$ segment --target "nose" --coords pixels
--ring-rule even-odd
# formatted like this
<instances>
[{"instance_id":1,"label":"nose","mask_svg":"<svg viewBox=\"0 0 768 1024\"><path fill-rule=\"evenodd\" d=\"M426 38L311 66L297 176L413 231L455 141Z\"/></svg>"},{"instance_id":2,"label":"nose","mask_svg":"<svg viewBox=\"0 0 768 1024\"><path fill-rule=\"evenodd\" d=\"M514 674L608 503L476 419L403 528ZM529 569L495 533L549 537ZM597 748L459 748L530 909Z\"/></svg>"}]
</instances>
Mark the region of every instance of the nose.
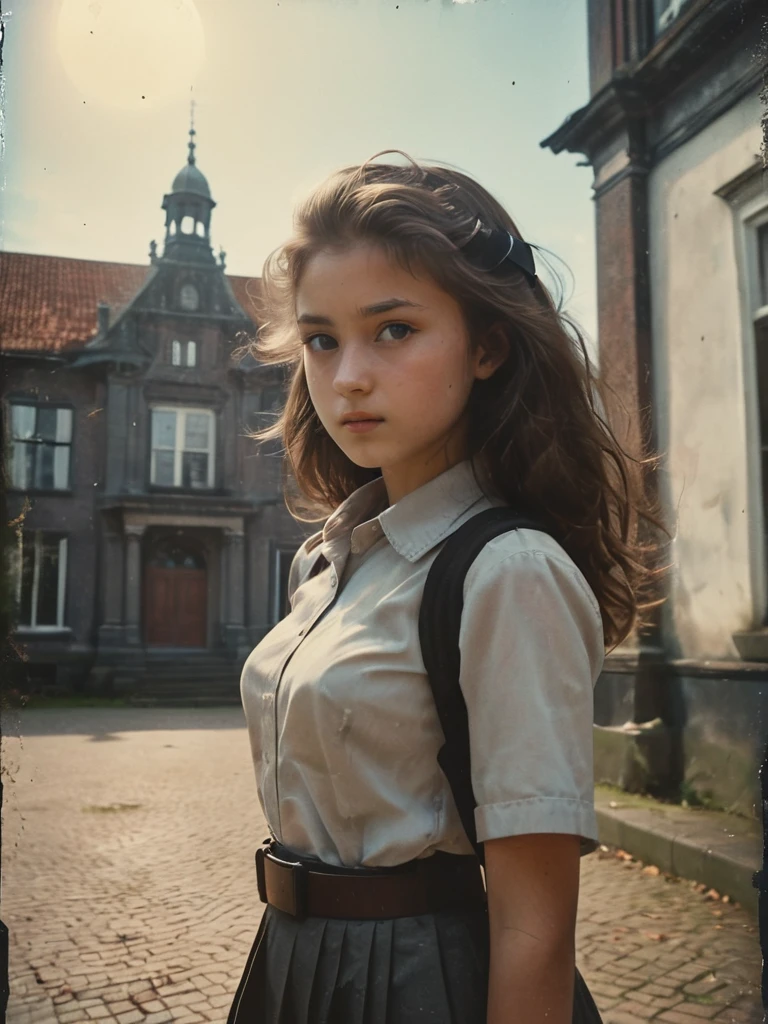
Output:
<instances>
[{"instance_id":1,"label":"nose","mask_svg":"<svg viewBox=\"0 0 768 1024\"><path fill-rule=\"evenodd\" d=\"M334 387L338 394L344 394L359 391L369 392L372 385L371 368L365 345L347 344L341 351L334 378Z\"/></svg>"}]
</instances>

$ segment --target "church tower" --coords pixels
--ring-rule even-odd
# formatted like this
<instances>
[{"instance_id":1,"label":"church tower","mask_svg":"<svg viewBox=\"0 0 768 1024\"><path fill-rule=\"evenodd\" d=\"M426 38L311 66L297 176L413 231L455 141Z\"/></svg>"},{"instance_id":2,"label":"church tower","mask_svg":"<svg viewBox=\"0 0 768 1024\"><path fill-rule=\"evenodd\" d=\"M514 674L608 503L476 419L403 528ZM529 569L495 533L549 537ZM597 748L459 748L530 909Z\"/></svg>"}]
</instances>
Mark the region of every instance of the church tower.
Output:
<instances>
[{"instance_id":1,"label":"church tower","mask_svg":"<svg viewBox=\"0 0 768 1024\"><path fill-rule=\"evenodd\" d=\"M182 263L211 264L215 263L210 241L210 227L211 213L216 204L212 198L207 180L196 165L195 150L195 128L191 127L189 133L190 138L187 162L174 179L170 193L163 196L162 209L166 211L164 248L162 259Z\"/></svg>"}]
</instances>

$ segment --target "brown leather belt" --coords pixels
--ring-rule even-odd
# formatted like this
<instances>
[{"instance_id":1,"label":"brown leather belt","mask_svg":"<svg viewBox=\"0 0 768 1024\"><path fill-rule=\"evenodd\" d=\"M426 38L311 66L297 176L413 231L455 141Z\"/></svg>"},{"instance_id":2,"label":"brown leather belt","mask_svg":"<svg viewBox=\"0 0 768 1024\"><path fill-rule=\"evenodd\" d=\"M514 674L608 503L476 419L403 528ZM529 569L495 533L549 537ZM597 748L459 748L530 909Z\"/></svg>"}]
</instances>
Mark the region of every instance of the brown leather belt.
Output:
<instances>
[{"instance_id":1,"label":"brown leather belt","mask_svg":"<svg viewBox=\"0 0 768 1024\"><path fill-rule=\"evenodd\" d=\"M485 905L486 897L478 860L473 856L437 854L391 870L340 869L309 861L289 860L290 854L282 851L277 855L268 847L262 846L256 853L257 882L261 901L297 918L312 917L355 919L383 919L414 916L442 911L481 910Z\"/></svg>"}]
</instances>

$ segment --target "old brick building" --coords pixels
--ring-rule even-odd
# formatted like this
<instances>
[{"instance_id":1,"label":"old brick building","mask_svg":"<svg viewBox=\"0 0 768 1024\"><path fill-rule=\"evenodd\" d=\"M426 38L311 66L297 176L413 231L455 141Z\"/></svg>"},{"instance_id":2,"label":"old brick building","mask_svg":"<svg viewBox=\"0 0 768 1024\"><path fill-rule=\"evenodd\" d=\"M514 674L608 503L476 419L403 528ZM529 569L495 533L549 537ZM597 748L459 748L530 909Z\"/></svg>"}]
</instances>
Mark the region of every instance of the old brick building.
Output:
<instances>
[{"instance_id":1,"label":"old brick building","mask_svg":"<svg viewBox=\"0 0 768 1024\"><path fill-rule=\"evenodd\" d=\"M768 235L768 183L764 167L761 90L766 87L766 51L759 47L763 4L751 0L588 0L591 99L541 144L554 150L585 154L594 171L601 371L620 397L608 411L620 435L662 453L661 471L647 476L647 489L659 498L673 533L668 599L651 635L627 644L608 658L596 695L598 774L615 782L644 786L756 815L760 804L757 771L768 737Z\"/></svg>"},{"instance_id":2,"label":"old brick building","mask_svg":"<svg viewBox=\"0 0 768 1024\"><path fill-rule=\"evenodd\" d=\"M161 254L152 241L149 267L16 253L3 253L0 290L8 510L18 525L12 561L19 638L26 651L32 683L142 688L147 696L173 694L176 688L236 697L239 666L246 655L283 612L288 565L307 529L297 525L284 508L280 487L280 447L258 447L245 432L264 423L281 401L285 383L279 370L233 354L255 327L259 281L225 274L224 253L216 261L210 243L211 214L216 204L195 160L194 131L190 133L189 158L163 199L165 235Z\"/></svg>"}]
</instances>

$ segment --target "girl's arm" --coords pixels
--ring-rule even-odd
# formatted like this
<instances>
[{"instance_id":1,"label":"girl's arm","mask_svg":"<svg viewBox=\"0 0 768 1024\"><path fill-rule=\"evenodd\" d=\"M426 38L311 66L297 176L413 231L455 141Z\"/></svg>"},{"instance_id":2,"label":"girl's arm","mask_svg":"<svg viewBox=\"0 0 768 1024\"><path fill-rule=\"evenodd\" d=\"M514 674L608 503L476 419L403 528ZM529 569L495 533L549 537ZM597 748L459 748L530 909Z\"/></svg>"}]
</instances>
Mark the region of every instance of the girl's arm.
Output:
<instances>
[{"instance_id":1,"label":"girl's arm","mask_svg":"<svg viewBox=\"0 0 768 1024\"><path fill-rule=\"evenodd\" d=\"M487 1024L572 1024L575 971L575 931L580 869L580 838L575 834L537 833L488 840L484 843L486 880L490 923L490 973Z\"/></svg>"}]
</instances>

